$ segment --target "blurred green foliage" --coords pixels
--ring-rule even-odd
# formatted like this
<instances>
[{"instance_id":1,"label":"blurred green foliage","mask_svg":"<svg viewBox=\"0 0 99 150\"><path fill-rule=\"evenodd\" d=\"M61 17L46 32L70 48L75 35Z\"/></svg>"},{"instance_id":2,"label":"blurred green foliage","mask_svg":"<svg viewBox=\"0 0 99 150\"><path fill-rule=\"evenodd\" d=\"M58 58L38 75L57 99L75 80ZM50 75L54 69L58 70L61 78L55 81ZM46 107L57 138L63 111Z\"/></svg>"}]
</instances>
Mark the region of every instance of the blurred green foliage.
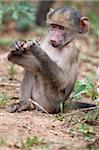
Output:
<instances>
[{"instance_id":1,"label":"blurred green foliage","mask_svg":"<svg viewBox=\"0 0 99 150\"><path fill-rule=\"evenodd\" d=\"M8 94L7 93L4 93L0 94L0 106L4 106L8 103L9 103L11 99L10 98Z\"/></svg>"},{"instance_id":2,"label":"blurred green foliage","mask_svg":"<svg viewBox=\"0 0 99 150\"><path fill-rule=\"evenodd\" d=\"M4 38L0 38L0 46L1 48L5 48L10 45L12 41L10 39Z\"/></svg>"},{"instance_id":3,"label":"blurred green foliage","mask_svg":"<svg viewBox=\"0 0 99 150\"><path fill-rule=\"evenodd\" d=\"M99 36L99 17L96 13L95 11L91 10L88 12L89 21L90 19L91 24L90 28L92 32L95 32L93 33L97 36Z\"/></svg>"},{"instance_id":4,"label":"blurred green foliage","mask_svg":"<svg viewBox=\"0 0 99 150\"><path fill-rule=\"evenodd\" d=\"M89 122L94 122L95 120L99 120L99 109L94 109L96 110L92 110L88 112L85 116L86 121Z\"/></svg>"},{"instance_id":5,"label":"blurred green foliage","mask_svg":"<svg viewBox=\"0 0 99 150\"><path fill-rule=\"evenodd\" d=\"M6 143L4 139L1 137L0 138L0 145L4 145Z\"/></svg>"},{"instance_id":6,"label":"blurred green foliage","mask_svg":"<svg viewBox=\"0 0 99 150\"><path fill-rule=\"evenodd\" d=\"M82 134L83 133L85 140L90 141L94 139L95 138L95 134L94 129L92 126L85 124L81 124L79 130Z\"/></svg>"},{"instance_id":7,"label":"blurred green foliage","mask_svg":"<svg viewBox=\"0 0 99 150\"><path fill-rule=\"evenodd\" d=\"M0 1L0 26L8 24L7 23L7 22L12 20L16 21L17 27L17 29L21 31L25 31L33 28L34 27L35 19L36 8L32 6L34 5L28 1L23 1L17 2L14 0L13 2L13 0L9 3L8 3L5 1Z\"/></svg>"},{"instance_id":8,"label":"blurred green foliage","mask_svg":"<svg viewBox=\"0 0 99 150\"><path fill-rule=\"evenodd\" d=\"M44 140L39 137L35 136L31 136L33 137L28 137L25 142L22 143L24 149L31 150L31 148L35 145L39 145L43 144Z\"/></svg>"}]
</instances>

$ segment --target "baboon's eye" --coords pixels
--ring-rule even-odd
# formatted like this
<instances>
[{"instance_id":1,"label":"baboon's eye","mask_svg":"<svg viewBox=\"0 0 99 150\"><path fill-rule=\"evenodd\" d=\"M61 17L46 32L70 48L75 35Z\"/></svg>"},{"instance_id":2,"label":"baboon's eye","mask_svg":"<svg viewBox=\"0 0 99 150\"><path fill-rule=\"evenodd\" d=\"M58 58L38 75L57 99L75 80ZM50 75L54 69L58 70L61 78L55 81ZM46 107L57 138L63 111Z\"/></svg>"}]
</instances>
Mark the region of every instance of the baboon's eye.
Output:
<instances>
[{"instance_id":1,"label":"baboon's eye","mask_svg":"<svg viewBox=\"0 0 99 150\"><path fill-rule=\"evenodd\" d=\"M63 30L65 28L63 26L59 26L59 29Z\"/></svg>"},{"instance_id":2,"label":"baboon's eye","mask_svg":"<svg viewBox=\"0 0 99 150\"><path fill-rule=\"evenodd\" d=\"M55 24L51 24L52 29L53 28L57 28L59 26Z\"/></svg>"}]
</instances>

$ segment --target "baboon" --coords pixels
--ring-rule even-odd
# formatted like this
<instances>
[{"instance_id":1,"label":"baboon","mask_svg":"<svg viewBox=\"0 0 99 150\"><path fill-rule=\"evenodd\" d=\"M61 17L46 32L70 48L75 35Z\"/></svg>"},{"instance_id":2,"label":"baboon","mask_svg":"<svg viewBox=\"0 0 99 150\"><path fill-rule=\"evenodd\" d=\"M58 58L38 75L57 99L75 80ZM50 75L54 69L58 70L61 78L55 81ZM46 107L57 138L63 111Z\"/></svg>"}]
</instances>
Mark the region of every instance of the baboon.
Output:
<instances>
[{"instance_id":1,"label":"baboon","mask_svg":"<svg viewBox=\"0 0 99 150\"><path fill-rule=\"evenodd\" d=\"M77 78L78 62L79 51L76 47L74 41L75 38L78 33L83 34L87 32L88 31L89 23L88 18L81 15L76 9L69 7L62 7L64 8L59 8L55 10L51 9L50 10L47 15L46 22L47 25L49 30L43 41L39 45L38 42L30 41L24 41L18 40L20 41L15 41L11 46L11 50L8 55L8 60L23 67L24 69L24 76L21 85L21 94L20 101L19 103L15 103L10 106L10 112L19 112L24 110L33 109L34 107L32 102L34 102L34 104L38 104L38 106L36 105L34 106L40 109L39 105L40 106L49 113L55 113L59 112L60 108L60 103L62 103L66 101L73 90Z\"/></svg>"}]
</instances>

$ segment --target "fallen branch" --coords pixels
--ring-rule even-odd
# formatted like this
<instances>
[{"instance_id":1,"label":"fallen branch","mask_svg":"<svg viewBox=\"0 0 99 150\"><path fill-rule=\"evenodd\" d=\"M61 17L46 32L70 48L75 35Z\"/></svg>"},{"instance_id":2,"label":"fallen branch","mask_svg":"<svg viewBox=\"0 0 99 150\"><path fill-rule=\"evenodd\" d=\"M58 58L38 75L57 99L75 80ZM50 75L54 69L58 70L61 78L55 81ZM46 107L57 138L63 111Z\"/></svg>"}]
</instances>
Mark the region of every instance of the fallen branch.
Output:
<instances>
[{"instance_id":1,"label":"fallen branch","mask_svg":"<svg viewBox=\"0 0 99 150\"><path fill-rule=\"evenodd\" d=\"M10 86L15 87L19 87L19 84L7 83L0 83L0 86Z\"/></svg>"}]
</instances>

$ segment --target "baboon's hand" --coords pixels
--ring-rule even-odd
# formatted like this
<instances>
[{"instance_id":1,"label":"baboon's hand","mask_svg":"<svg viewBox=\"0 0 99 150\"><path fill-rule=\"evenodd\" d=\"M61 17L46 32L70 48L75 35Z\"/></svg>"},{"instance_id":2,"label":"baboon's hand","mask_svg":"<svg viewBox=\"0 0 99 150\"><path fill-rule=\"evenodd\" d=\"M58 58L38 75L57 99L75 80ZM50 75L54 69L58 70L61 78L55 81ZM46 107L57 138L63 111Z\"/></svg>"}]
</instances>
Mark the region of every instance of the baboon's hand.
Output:
<instances>
[{"instance_id":1,"label":"baboon's hand","mask_svg":"<svg viewBox=\"0 0 99 150\"><path fill-rule=\"evenodd\" d=\"M16 41L11 45L11 49L10 53L14 55L15 56L21 56L25 51L27 49L22 46L26 43L26 41L20 40L21 41L18 40Z\"/></svg>"},{"instance_id":2,"label":"baboon's hand","mask_svg":"<svg viewBox=\"0 0 99 150\"><path fill-rule=\"evenodd\" d=\"M30 47L35 48L36 48L38 44L39 46L40 44L39 43L31 40L27 41L26 41L23 46L24 49L26 50L30 50L32 48Z\"/></svg>"}]
</instances>

